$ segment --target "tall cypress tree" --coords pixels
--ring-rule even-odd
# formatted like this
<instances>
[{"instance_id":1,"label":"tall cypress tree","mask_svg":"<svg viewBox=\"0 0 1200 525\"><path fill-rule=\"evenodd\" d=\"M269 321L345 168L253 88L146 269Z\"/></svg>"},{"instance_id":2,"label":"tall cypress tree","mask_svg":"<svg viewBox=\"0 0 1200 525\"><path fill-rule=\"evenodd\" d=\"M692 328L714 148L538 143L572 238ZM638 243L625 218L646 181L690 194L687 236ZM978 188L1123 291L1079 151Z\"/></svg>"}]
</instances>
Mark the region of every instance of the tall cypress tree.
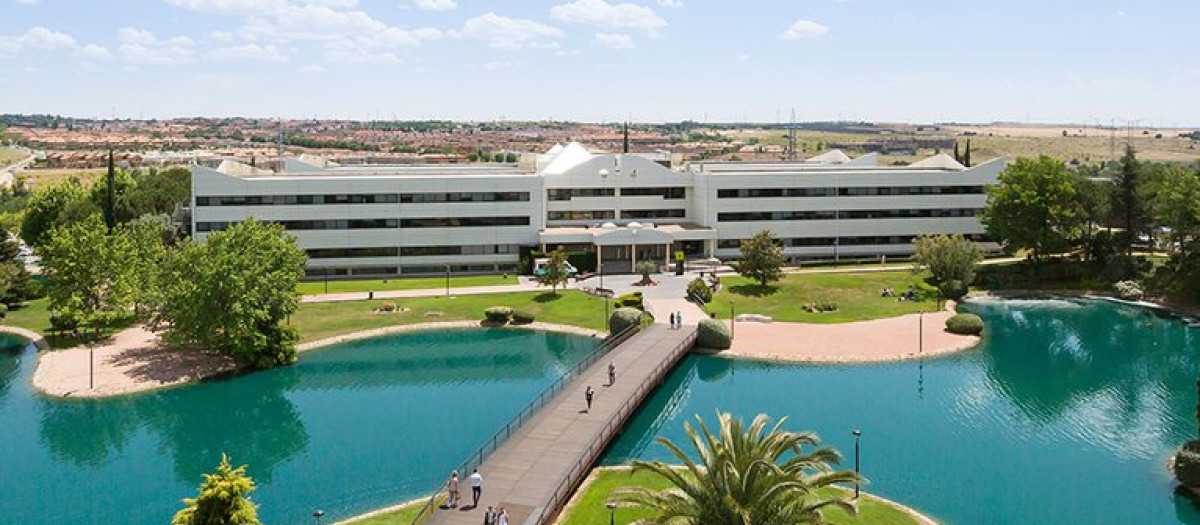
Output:
<instances>
[{"instance_id":1,"label":"tall cypress tree","mask_svg":"<svg viewBox=\"0 0 1200 525\"><path fill-rule=\"evenodd\" d=\"M117 225L115 210L115 175L114 154L111 147L109 151L106 179L106 185L103 214L104 222L110 234Z\"/></svg>"},{"instance_id":2,"label":"tall cypress tree","mask_svg":"<svg viewBox=\"0 0 1200 525\"><path fill-rule=\"evenodd\" d=\"M1136 157L1136 153L1131 144L1129 144L1120 162L1120 171L1114 176L1115 207L1124 228L1124 233L1121 239L1127 256L1132 256L1132 248L1143 226L1145 213L1139 197L1140 177L1140 167Z\"/></svg>"},{"instance_id":3,"label":"tall cypress tree","mask_svg":"<svg viewBox=\"0 0 1200 525\"><path fill-rule=\"evenodd\" d=\"M967 139L962 163L966 167L971 167L971 143L970 139Z\"/></svg>"},{"instance_id":4,"label":"tall cypress tree","mask_svg":"<svg viewBox=\"0 0 1200 525\"><path fill-rule=\"evenodd\" d=\"M623 153L629 153L630 149L629 124L628 122L625 122L623 126Z\"/></svg>"},{"instance_id":5,"label":"tall cypress tree","mask_svg":"<svg viewBox=\"0 0 1200 525\"><path fill-rule=\"evenodd\" d=\"M962 159L960 153L959 144L956 138L954 146L954 157L955 161L961 163Z\"/></svg>"}]
</instances>

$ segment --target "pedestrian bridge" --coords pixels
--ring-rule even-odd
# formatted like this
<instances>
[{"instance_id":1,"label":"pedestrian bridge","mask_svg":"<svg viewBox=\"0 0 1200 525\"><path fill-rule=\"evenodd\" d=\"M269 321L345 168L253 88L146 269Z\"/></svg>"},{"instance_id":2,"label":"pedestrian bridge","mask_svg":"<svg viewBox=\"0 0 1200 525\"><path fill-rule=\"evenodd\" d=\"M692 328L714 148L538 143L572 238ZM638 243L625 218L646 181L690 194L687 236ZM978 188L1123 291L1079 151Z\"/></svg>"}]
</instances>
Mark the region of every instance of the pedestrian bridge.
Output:
<instances>
[{"instance_id":1,"label":"pedestrian bridge","mask_svg":"<svg viewBox=\"0 0 1200 525\"><path fill-rule=\"evenodd\" d=\"M663 324L655 324L616 344L605 356L602 351L563 378L561 389L554 387L534 401L505 428L492 437L458 468L461 481L460 492L467 509L443 509L436 506L445 496L445 487L431 497L421 515L426 525L479 525L488 506L506 508L510 517L510 525L543 525L550 522L588 473L593 463L643 401L673 367L695 345L696 325L673 329ZM472 468L478 468L484 479L482 495L478 509L470 509L471 491L467 478ZM595 392L591 410L587 412L584 393L589 385ZM608 385L608 366L611 362L616 368L616 384Z\"/></svg>"}]
</instances>

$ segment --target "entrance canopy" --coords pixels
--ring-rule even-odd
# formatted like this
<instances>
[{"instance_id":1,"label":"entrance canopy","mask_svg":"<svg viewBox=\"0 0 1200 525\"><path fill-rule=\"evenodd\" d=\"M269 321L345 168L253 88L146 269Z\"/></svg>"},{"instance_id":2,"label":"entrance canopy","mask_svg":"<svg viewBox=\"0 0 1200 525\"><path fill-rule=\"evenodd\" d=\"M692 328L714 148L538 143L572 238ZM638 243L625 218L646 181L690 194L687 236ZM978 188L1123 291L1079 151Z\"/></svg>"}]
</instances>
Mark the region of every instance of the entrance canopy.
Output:
<instances>
[{"instance_id":1,"label":"entrance canopy","mask_svg":"<svg viewBox=\"0 0 1200 525\"><path fill-rule=\"evenodd\" d=\"M565 244L592 244L598 246L667 245L680 241L716 240L716 233L715 229L691 225L657 225L649 223L632 222L621 226L611 223L588 227L551 227L540 231L540 240L544 245Z\"/></svg>"}]
</instances>

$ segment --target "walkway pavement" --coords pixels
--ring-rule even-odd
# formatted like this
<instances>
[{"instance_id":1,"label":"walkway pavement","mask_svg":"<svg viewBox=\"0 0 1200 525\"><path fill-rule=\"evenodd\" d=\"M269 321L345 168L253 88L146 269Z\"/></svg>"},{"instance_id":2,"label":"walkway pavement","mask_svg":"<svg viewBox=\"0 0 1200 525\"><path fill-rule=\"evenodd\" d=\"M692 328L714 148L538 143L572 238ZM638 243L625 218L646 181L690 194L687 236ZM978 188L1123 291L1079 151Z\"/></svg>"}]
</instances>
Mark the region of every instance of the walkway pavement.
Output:
<instances>
[{"instance_id":1,"label":"walkway pavement","mask_svg":"<svg viewBox=\"0 0 1200 525\"><path fill-rule=\"evenodd\" d=\"M549 291L548 287L541 286L534 282L524 282L514 285L479 286L450 288L450 295L470 295L538 291ZM429 288L427 289L393 290L374 291L373 298L378 299L386 299L442 296L446 294L445 288ZM371 296L369 292L345 292L324 294L306 295L301 298L301 302L308 303L350 301L366 300Z\"/></svg>"},{"instance_id":2,"label":"walkway pavement","mask_svg":"<svg viewBox=\"0 0 1200 525\"><path fill-rule=\"evenodd\" d=\"M675 331L658 323L643 330L586 370L484 462L479 470L484 479L480 508L438 509L425 525L479 525L487 506L507 508L511 525L544 525L536 520L543 509L564 503L574 486L585 477L592 463L644 398L691 346L695 330L689 327ZM471 473L459 473L462 477L461 491L465 502L470 503L471 492L466 477ZM583 392L589 385L595 390L594 404L587 411ZM617 374L616 384L608 387L607 370L609 363L615 364Z\"/></svg>"}]
</instances>

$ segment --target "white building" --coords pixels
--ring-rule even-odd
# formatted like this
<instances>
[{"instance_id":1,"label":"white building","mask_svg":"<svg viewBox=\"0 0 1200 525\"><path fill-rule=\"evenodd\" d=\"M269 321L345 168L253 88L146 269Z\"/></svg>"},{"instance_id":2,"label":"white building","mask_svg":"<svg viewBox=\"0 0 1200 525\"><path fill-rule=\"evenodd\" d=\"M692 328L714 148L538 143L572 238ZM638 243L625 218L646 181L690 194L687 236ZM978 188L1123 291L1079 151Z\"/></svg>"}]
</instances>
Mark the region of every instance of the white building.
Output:
<instances>
[{"instance_id":1,"label":"white building","mask_svg":"<svg viewBox=\"0 0 1200 525\"><path fill-rule=\"evenodd\" d=\"M287 160L279 173L228 161L216 169L198 166L193 169L193 231L197 239L247 217L283 223L309 255L310 274L377 275L440 273L449 265L454 272L514 272L523 249L563 248L596 254L607 272L630 272L638 259L666 263L672 254L682 250L690 258L737 259L739 242L766 228L783 241L785 254L795 259L838 258L909 254L913 236L926 233L963 233L993 249L977 216L986 201L985 187L994 183L1004 164L1000 158L968 169L943 154L905 167L877 166L874 154L851 159L837 150L794 163L694 163L677 170L667 167L669 159L630 154L593 153L576 143L556 147L519 165L455 166L335 166L319 159Z\"/></svg>"}]
</instances>

